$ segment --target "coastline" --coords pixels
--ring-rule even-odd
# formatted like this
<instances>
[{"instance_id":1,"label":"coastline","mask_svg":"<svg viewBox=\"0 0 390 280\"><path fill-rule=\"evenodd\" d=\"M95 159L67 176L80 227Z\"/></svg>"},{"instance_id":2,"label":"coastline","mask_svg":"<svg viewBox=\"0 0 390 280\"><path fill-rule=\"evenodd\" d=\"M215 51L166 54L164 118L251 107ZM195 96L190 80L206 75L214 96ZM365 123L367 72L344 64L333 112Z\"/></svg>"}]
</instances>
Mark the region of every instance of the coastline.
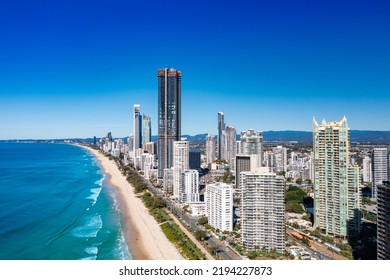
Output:
<instances>
[{"instance_id":1,"label":"coastline","mask_svg":"<svg viewBox=\"0 0 390 280\"><path fill-rule=\"evenodd\" d=\"M121 173L115 163L102 154L98 151L91 148L79 145L79 146L88 150L98 159L103 170L109 177L110 185L115 188L118 194L121 207L122 215L124 220L122 224L127 245L134 260L179 260L183 258L173 244L169 242L158 224L148 211L140 199L135 196L131 185Z\"/></svg>"}]
</instances>

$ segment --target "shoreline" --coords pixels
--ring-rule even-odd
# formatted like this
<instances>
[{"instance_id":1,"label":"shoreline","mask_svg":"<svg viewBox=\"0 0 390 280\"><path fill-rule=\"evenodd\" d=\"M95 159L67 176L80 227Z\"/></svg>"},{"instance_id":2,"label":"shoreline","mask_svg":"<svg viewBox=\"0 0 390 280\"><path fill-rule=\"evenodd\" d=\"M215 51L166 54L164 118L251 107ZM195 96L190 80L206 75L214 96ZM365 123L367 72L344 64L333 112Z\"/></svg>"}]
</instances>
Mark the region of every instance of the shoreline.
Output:
<instances>
[{"instance_id":1,"label":"shoreline","mask_svg":"<svg viewBox=\"0 0 390 280\"><path fill-rule=\"evenodd\" d=\"M121 173L115 163L98 151L86 146L78 145L78 146L86 149L92 153L99 162L104 173L108 175L109 185L115 189L118 195L118 200L120 205L120 209L123 220L122 227L127 246L134 260L181 260L183 258L173 244L165 236L155 219L151 216L141 200L135 196L131 185Z\"/></svg>"}]
</instances>

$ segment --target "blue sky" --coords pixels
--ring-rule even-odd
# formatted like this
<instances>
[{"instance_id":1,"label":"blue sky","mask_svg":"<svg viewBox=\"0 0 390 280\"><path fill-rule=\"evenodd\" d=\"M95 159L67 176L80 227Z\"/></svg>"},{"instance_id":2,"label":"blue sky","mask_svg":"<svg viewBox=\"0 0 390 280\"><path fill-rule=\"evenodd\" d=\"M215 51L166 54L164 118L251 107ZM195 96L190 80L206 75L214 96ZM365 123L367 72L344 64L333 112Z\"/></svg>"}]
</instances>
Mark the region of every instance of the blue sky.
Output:
<instances>
[{"instance_id":1,"label":"blue sky","mask_svg":"<svg viewBox=\"0 0 390 280\"><path fill-rule=\"evenodd\" d=\"M346 114L350 129L379 130L390 130L389 114L390 88L390 1L214 1L106 1L40 1L5 0L0 2L0 139L25 138L100 137L111 131L114 137L124 137L132 132L132 108L135 103L141 104L141 111L151 115L153 135L157 133L157 68L172 67L182 71L182 134L217 133L217 112L224 111L226 123L235 126L239 132L251 128L258 130L311 130L312 117L329 120L339 120Z\"/></svg>"}]
</instances>

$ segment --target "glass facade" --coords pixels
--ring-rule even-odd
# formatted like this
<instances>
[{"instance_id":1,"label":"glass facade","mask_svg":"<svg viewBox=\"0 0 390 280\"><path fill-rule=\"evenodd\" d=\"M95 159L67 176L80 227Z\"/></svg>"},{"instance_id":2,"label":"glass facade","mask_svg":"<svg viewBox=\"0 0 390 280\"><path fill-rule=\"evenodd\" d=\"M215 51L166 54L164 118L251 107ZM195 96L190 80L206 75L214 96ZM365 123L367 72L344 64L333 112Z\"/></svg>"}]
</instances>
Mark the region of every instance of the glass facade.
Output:
<instances>
[{"instance_id":1,"label":"glass facade","mask_svg":"<svg viewBox=\"0 0 390 280\"><path fill-rule=\"evenodd\" d=\"M171 68L167 68L158 70L158 177L163 177L164 169L169 168L173 166L173 141L177 141L180 140L181 134L181 72Z\"/></svg>"}]
</instances>

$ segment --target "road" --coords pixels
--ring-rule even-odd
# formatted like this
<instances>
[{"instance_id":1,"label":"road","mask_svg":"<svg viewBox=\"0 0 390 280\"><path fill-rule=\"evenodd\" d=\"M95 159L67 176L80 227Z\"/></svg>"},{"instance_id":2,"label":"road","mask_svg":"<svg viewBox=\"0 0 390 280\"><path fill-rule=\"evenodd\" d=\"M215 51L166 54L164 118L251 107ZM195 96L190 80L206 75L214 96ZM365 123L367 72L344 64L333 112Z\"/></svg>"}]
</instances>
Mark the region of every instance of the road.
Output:
<instances>
[{"instance_id":1,"label":"road","mask_svg":"<svg viewBox=\"0 0 390 280\"><path fill-rule=\"evenodd\" d=\"M164 193L159 189L155 187L141 176L143 179L144 183L148 186L149 190L162 199L163 199L169 209L173 213L184 223L188 226L193 233L199 230L203 230L205 229L198 224L198 218L192 216L183 211L183 209L164 195ZM213 236L211 236L207 239L207 243L212 247L217 248L215 252L217 256L225 260L240 260L241 257L231 250L217 238Z\"/></svg>"},{"instance_id":2,"label":"road","mask_svg":"<svg viewBox=\"0 0 390 280\"><path fill-rule=\"evenodd\" d=\"M330 250L324 245L323 244L313 240L309 240L311 247L309 247L305 245L297 239L293 238L294 241L299 242L301 246L303 246L318 259L325 260L347 260L347 258L335 253ZM286 229L286 232L290 235L291 231L295 231L299 233L303 233L302 232L290 226Z\"/></svg>"}]
</instances>

